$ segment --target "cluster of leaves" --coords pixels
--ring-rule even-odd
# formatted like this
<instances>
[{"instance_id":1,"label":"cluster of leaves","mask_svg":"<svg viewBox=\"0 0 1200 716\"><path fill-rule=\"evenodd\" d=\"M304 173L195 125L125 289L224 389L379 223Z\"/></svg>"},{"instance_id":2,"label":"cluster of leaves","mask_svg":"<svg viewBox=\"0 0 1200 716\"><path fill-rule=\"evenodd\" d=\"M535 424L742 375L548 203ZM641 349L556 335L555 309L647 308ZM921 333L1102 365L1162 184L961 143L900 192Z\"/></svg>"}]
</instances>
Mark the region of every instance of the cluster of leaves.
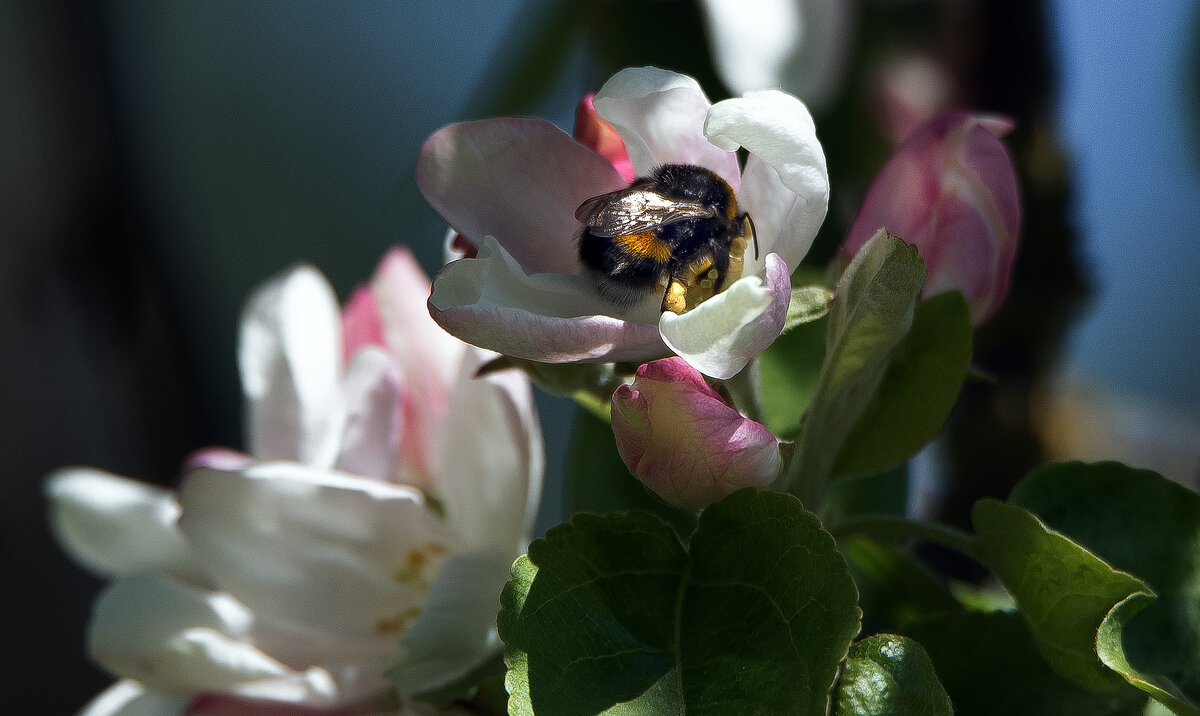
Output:
<instances>
[{"instance_id":1,"label":"cluster of leaves","mask_svg":"<svg viewBox=\"0 0 1200 716\"><path fill-rule=\"evenodd\" d=\"M1026 476L1006 502L982 500L972 510L973 534L905 519L906 461L939 432L968 370L971 332L965 304L957 293L917 301L925 273L920 257L900 240L882 234L861 252L839 279L828 316L793 328L761 358L762 415L775 434L797 441L796 456L774 491L741 490L696 515L658 502L631 477L614 449L610 426L594 414L583 414L575 445L568 507L576 516L531 545L503 593L499 627L505 650L510 714L794 713L799 714L1120 714L1200 712L1200 497L1156 474L1113 463L1049 465ZM912 538L941 542L980 562L995 576L993 589L948 584L905 551Z\"/></svg>"}]
</instances>

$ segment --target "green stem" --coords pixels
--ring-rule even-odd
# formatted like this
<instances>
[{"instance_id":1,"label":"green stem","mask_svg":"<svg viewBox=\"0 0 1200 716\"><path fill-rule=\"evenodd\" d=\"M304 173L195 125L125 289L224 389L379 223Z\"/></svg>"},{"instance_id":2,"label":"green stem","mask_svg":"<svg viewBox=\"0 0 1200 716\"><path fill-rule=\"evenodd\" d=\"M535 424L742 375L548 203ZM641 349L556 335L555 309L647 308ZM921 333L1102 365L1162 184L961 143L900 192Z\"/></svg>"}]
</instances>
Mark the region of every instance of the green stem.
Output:
<instances>
[{"instance_id":1,"label":"green stem","mask_svg":"<svg viewBox=\"0 0 1200 716\"><path fill-rule=\"evenodd\" d=\"M765 423L765 413L761 399L761 381L758 358L754 357L748 365L724 383L726 389L733 400L735 406L745 417L760 423Z\"/></svg>"},{"instance_id":2,"label":"green stem","mask_svg":"<svg viewBox=\"0 0 1200 716\"><path fill-rule=\"evenodd\" d=\"M974 536L960 530L947 526L933 523L921 522L898 517L866 517L850 519L828 528L836 539L857 535L895 537L912 537L941 545L959 552L982 564L986 565L977 540Z\"/></svg>"}]
</instances>

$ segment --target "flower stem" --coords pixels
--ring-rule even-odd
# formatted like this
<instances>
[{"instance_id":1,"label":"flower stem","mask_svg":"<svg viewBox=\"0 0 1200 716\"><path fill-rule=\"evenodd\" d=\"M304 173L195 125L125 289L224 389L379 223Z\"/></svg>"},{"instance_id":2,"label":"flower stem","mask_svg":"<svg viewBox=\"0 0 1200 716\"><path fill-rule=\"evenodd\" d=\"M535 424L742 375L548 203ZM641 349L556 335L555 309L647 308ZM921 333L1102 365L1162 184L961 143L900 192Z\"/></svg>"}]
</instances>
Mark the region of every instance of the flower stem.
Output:
<instances>
[{"instance_id":1,"label":"flower stem","mask_svg":"<svg viewBox=\"0 0 1200 716\"><path fill-rule=\"evenodd\" d=\"M935 543L954 550L986 566L978 541L974 536L955 528L940 524L916 521L898 517L877 516L850 519L827 528L838 539L855 535L898 537L912 537Z\"/></svg>"}]
</instances>

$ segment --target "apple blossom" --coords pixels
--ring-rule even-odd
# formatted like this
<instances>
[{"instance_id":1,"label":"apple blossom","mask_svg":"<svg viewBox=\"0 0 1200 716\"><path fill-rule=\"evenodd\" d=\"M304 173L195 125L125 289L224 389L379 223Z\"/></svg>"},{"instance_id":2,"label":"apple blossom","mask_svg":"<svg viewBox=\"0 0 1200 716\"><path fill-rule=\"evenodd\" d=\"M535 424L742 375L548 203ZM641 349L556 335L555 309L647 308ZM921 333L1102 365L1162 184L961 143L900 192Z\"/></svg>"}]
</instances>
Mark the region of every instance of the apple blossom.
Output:
<instances>
[{"instance_id":1,"label":"apple blossom","mask_svg":"<svg viewBox=\"0 0 1200 716\"><path fill-rule=\"evenodd\" d=\"M999 138L1013 128L1009 120L952 110L926 123L907 139L877 175L840 251L843 259L851 258L881 226L917 248L930 273L922 293L927 297L955 289L962 292L968 303L973 324L982 323L998 309L1007 292L1019 241L1020 209L1014 164Z\"/></svg>"},{"instance_id":2,"label":"apple blossom","mask_svg":"<svg viewBox=\"0 0 1200 716\"><path fill-rule=\"evenodd\" d=\"M495 616L510 562L524 550L539 495L542 465L541 438L527 378L513 370L474 378L480 366L495 357L445 335L424 310L429 281L406 250L387 254L370 286L356 293L341 315L333 291L317 271L302 266L265 285L250 300L242 321L239 361L246 400L248 455L218 448L194 455L176 492L89 468L63 469L47 483L53 525L64 547L86 566L113 579L97 600L87 638L91 655L107 670L124 678L89 706L89 714L246 712L365 713L397 709L392 687L403 697L453 681L496 653Z\"/></svg>"},{"instance_id":3,"label":"apple blossom","mask_svg":"<svg viewBox=\"0 0 1200 716\"><path fill-rule=\"evenodd\" d=\"M612 423L619 453L634 475L666 502L697 510L713 503L741 487L767 487L778 477L786 455L790 455L792 444L778 440L768 428L737 413L704 379L702 375L678 357L652 361L639 367L632 385L620 385L612 397Z\"/></svg>"},{"instance_id":4,"label":"apple blossom","mask_svg":"<svg viewBox=\"0 0 1200 716\"><path fill-rule=\"evenodd\" d=\"M693 78L650 67L623 70L611 78L592 99L596 116L618 133L636 176L646 176L656 166L669 163L698 165L714 172L734 188L739 208L751 214L756 229L757 247L747 245L742 274L724 290L685 314L660 313L660 295L623 309L605 300L579 267L575 210L587 199L628 186L628 179L613 165L611 144L585 146L542 119L502 118L449 125L428 138L418 157L415 175L424 197L452 228L479 248L475 256L450 263L436 276L428 307L436 322L464 341L518 358L546 362L645 361L675 352L703 373L721 379L732 377L780 334L790 296L789 274L808 250L827 210L829 185L824 156L809 112L798 99L776 90L763 91L711 104ZM737 150L743 146L749 153L744 168L739 166Z\"/></svg>"}]
</instances>

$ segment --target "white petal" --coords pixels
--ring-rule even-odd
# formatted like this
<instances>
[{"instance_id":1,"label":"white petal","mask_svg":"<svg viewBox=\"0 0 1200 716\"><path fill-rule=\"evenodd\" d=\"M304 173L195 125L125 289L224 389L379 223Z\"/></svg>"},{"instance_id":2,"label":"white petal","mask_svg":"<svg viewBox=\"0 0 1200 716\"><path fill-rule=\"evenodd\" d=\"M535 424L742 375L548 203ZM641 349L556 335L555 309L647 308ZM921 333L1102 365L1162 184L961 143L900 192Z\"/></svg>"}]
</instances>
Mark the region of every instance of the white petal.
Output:
<instances>
[{"instance_id":1,"label":"white petal","mask_svg":"<svg viewBox=\"0 0 1200 716\"><path fill-rule=\"evenodd\" d=\"M776 254L767 257L766 280L757 276L748 276L738 280L727 289L682 315L664 312L659 326L664 340L670 348L703 374L720 379L728 379L745 367L751 359L773 342L782 329L789 298L787 265Z\"/></svg>"},{"instance_id":2,"label":"white petal","mask_svg":"<svg viewBox=\"0 0 1200 716\"><path fill-rule=\"evenodd\" d=\"M102 575L119 576L147 569L161 569L178 572L187 571L190 565L186 543L176 524L180 511L174 492L90 468L73 468L57 471L47 480L46 493L49 501L51 527L66 550L80 563Z\"/></svg>"},{"instance_id":3,"label":"white petal","mask_svg":"<svg viewBox=\"0 0 1200 716\"><path fill-rule=\"evenodd\" d=\"M467 548L492 545L513 558L519 554L536 508L541 479L542 451L540 431L532 405L531 391L526 380L516 372L493 374L484 379L473 379L479 365L473 362L465 362L439 437L435 470L435 490L445 507L447 523Z\"/></svg>"},{"instance_id":4,"label":"white petal","mask_svg":"<svg viewBox=\"0 0 1200 716\"><path fill-rule=\"evenodd\" d=\"M486 549L457 556L446 565L431 587L427 603L416 624L401 640L399 653L388 675L404 697L441 686L463 676L499 650L500 642L495 631L501 592L510 575L511 556L498 550Z\"/></svg>"},{"instance_id":5,"label":"white petal","mask_svg":"<svg viewBox=\"0 0 1200 716\"><path fill-rule=\"evenodd\" d=\"M804 104L794 97L778 91L761 91L720 102L712 107L705 124L705 134L717 145L732 150L740 146L750 151L739 203L753 218L758 231L760 256L776 252L793 269L807 252L827 212L829 197L829 177L823 150L817 138L812 118Z\"/></svg>"},{"instance_id":6,"label":"white petal","mask_svg":"<svg viewBox=\"0 0 1200 716\"><path fill-rule=\"evenodd\" d=\"M436 278L429 304L434 319L450 333L471 344L508 355L547 362L564 362L598 360L640 360L666 353L656 328L658 299L651 296L653 306L636 306L623 316L603 299L587 277L556 274L526 275L517 262L492 237L486 237L475 258L457 261L443 268Z\"/></svg>"},{"instance_id":7,"label":"white petal","mask_svg":"<svg viewBox=\"0 0 1200 716\"><path fill-rule=\"evenodd\" d=\"M400 438L403 427L402 397L403 383L398 369L389 355L382 350L370 348L362 350L351 362L345 381L345 391L347 410L345 429L336 466L341 471L382 480L390 480L396 473Z\"/></svg>"},{"instance_id":8,"label":"white petal","mask_svg":"<svg viewBox=\"0 0 1200 716\"><path fill-rule=\"evenodd\" d=\"M381 642L388 643L405 627L403 615L420 607L428 582L457 546L445 527L414 488L332 472L315 470L293 463L262 463L238 473L203 470L190 474L181 488L182 529L205 564L216 587L234 594L262 618L269 618L273 629L287 631L293 624L299 636L314 630L372 650ZM283 660L291 657L271 645L271 653Z\"/></svg>"},{"instance_id":9,"label":"white petal","mask_svg":"<svg viewBox=\"0 0 1200 716\"><path fill-rule=\"evenodd\" d=\"M229 596L192 587L158 573L142 573L114 581L97 600L89 635L89 648L95 660L111 671L137 679L149 689L168 696L181 697L205 691L219 691L259 695L293 701L331 699L336 693L330 676L319 669L297 671L268 656L243 639L253 625L254 616L244 606Z\"/></svg>"},{"instance_id":10,"label":"white petal","mask_svg":"<svg viewBox=\"0 0 1200 716\"><path fill-rule=\"evenodd\" d=\"M310 267L300 266L259 288L249 300L242 319L238 358L247 405L247 435L251 453L261 459L292 459L328 468L335 458L341 431L340 377L342 344L340 314L334 292L322 275Z\"/></svg>"},{"instance_id":11,"label":"white petal","mask_svg":"<svg viewBox=\"0 0 1200 716\"><path fill-rule=\"evenodd\" d=\"M703 123L711 104L696 81L690 77L652 67L624 69L612 77L595 95L594 104L600 117L613 126L621 136L637 176L645 176L661 164L691 164L707 167L723 177L736 191L740 181L736 154L714 146L703 134Z\"/></svg>"},{"instance_id":12,"label":"white petal","mask_svg":"<svg viewBox=\"0 0 1200 716\"><path fill-rule=\"evenodd\" d=\"M116 682L91 700L80 712L78 716L183 716L187 705L187 700L168 697L148 690L137 682L127 678Z\"/></svg>"},{"instance_id":13,"label":"white petal","mask_svg":"<svg viewBox=\"0 0 1200 716\"><path fill-rule=\"evenodd\" d=\"M852 7L844 0L702 0L700 4L705 14L707 33L710 40L715 68L726 86L736 93L771 88L781 88L802 98L812 106L819 108L827 105L839 87L849 49L854 44L848 36L853 17Z\"/></svg>"}]
</instances>

